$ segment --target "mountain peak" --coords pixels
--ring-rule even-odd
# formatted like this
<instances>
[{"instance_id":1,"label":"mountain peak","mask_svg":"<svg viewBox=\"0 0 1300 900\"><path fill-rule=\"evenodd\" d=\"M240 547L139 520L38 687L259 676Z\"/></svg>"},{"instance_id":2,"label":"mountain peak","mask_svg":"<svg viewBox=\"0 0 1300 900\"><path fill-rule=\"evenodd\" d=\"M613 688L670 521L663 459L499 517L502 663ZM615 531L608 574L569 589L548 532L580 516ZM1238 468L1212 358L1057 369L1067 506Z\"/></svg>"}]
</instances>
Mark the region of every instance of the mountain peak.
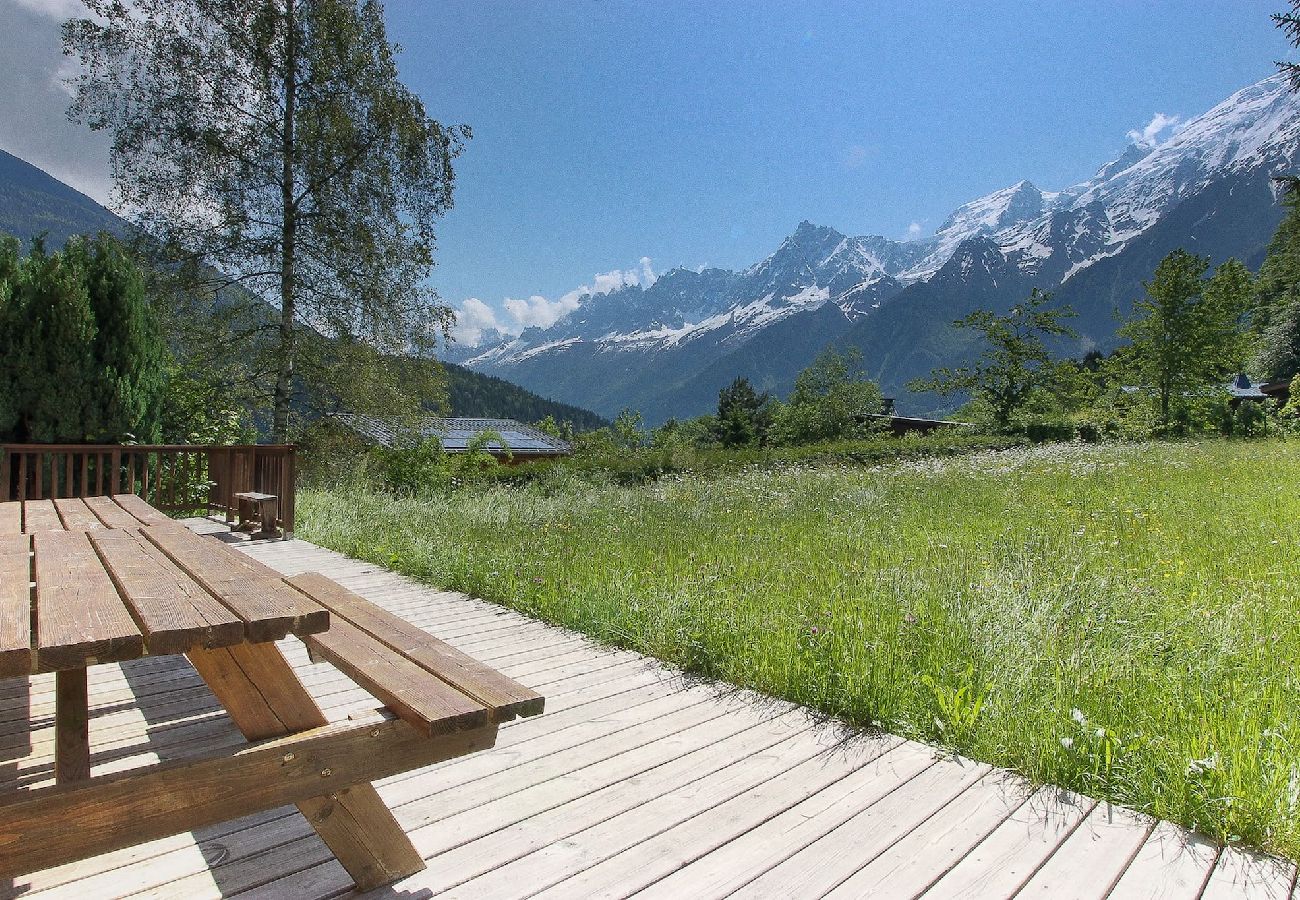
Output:
<instances>
[{"instance_id":1,"label":"mountain peak","mask_svg":"<svg viewBox=\"0 0 1300 900\"><path fill-rule=\"evenodd\" d=\"M1153 150L1153 146L1141 146L1131 142L1120 156L1099 168L1093 180L1105 180L1129 168L1148 156Z\"/></svg>"}]
</instances>

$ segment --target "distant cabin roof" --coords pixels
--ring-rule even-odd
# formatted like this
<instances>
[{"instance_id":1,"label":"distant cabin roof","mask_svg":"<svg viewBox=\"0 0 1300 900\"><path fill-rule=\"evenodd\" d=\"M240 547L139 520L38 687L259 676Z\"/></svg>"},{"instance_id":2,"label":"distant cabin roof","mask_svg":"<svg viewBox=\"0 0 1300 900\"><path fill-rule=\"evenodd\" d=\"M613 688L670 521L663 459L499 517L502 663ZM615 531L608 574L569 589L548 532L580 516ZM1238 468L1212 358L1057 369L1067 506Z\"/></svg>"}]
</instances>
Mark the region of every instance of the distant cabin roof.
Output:
<instances>
[{"instance_id":1,"label":"distant cabin roof","mask_svg":"<svg viewBox=\"0 0 1300 900\"><path fill-rule=\"evenodd\" d=\"M1266 399L1269 395L1261 391L1259 383L1253 384L1247 375L1241 373L1226 387L1231 397L1241 399Z\"/></svg>"},{"instance_id":2,"label":"distant cabin roof","mask_svg":"<svg viewBox=\"0 0 1300 900\"><path fill-rule=\"evenodd\" d=\"M512 419L460 418L429 417L421 420L413 429L422 438L436 437L447 452L464 452L475 437L485 431L495 431L501 435L512 454L516 456L550 456L568 454L573 450L570 443ZM338 413L334 418L366 439L387 448L402 442L404 428L398 420L358 414ZM492 440L486 448L495 453L504 452L499 442Z\"/></svg>"}]
</instances>

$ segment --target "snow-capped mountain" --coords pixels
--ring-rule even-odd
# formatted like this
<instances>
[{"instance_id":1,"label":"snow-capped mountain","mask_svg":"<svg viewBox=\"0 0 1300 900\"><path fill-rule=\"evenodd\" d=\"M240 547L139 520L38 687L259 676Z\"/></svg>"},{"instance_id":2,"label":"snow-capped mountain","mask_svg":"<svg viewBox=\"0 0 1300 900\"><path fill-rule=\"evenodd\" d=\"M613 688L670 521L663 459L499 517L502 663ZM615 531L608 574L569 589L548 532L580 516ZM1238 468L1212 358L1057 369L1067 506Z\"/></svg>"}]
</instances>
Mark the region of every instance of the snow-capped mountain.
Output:
<instances>
[{"instance_id":1,"label":"snow-capped mountain","mask_svg":"<svg viewBox=\"0 0 1300 900\"><path fill-rule=\"evenodd\" d=\"M1280 217L1269 179L1295 164L1300 153L1300 100L1279 76L1238 91L1213 109L1188 121L1157 146L1131 145L1088 180L1058 191L1044 191L1025 180L962 205L928 238L901 242L878 236L851 237L804 221L769 257L742 271L675 269L645 288L635 285L581 299L578 308L545 329L530 329L515 338L455 353L469 365L611 415L626 405L643 410L650 420L705 411L714 403L718 388L739 373L778 393L786 391L794 374L827 342L850 343L863 348L867 368L896 394L907 380L963 351L962 337L948 327L978 296L984 305L1010 306L1032 287L1058 291L1080 311L1082 347L1114 344L1114 311L1124 311L1162 254L1180 245L1219 259L1233 254L1255 263Z\"/></svg>"}]
</instances>

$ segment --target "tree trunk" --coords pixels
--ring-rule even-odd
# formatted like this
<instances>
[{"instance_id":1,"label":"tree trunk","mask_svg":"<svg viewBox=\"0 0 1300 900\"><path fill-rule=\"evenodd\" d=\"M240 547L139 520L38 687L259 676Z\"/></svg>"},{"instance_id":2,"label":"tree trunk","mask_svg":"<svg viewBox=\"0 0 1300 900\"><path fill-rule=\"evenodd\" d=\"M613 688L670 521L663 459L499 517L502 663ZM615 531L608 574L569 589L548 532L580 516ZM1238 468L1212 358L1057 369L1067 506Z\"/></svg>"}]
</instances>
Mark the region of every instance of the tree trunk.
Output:
<instances>
[{"instance_id":1,"label":"tree trunk","mask_svg":"<svg viewBox=\"0 0 1300 900\"><path fill-rule=\"evenodd\" d=\"M295 291L296 213L293 159L295 134L296 96L296 43L295 0L287 0L285 19L285 72L284 115L282 147L282 224L280 341L272 429L274 441L281 443L287 442L294 370L296 334L294 325Z\"/></svg>"}]
</instances>

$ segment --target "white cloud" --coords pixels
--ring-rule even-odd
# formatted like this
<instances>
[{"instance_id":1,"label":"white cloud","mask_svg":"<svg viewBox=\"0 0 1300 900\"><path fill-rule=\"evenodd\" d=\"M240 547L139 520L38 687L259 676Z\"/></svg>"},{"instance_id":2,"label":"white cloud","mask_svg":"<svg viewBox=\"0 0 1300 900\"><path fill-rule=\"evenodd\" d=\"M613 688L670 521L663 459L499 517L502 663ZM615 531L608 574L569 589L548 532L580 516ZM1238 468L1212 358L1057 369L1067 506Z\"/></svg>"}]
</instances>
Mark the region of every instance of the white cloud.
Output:
<instances>
[{"instance_id":1,"label":"white cloud","mask_svg":"<svg viewBox=\"0 0 1300 900\"><path fill-rule=\"evenodd\" d=\"M907 239L915 239L919 237L923 230L921 224L917 221L913 221L908 226L906 230L906 235Z\"/></svg>"},{"instance_id":2,"label":"white cloud","mask_svg":"<svg viewBox=\"0 0 1300 900\"><path fill-rule=\"evenodd\" d=\"M484 332L495 329L504 334L517 335L529 327L549 327L569 313L579 308L582 298L589 295L605 294L626 287L638 285L645 289L654 283L658 276L649 257L642 257L635 268L624 270L617 269L594 275L590 284L583 284L554 300L536 294L524 299L506 297L498 310L476 298L467 299L461 304L453 334L458 342L470 347L477 346Z\"/></svg>"},{"instance_id":3,"label":"white cloud","mask_svg":"<svg viewBox=\"0 0 1300 900\"><path fill-rule=\"evenodd\" d=\"M17 4L32 11L61 21L76 16L88 16L88 10L81 0L16 0Z\"/></svg>"},{"instance_id":4,"label":"white cloud","mask_svg":"<svg viewBox=\"0 0 1300 900\"><path fill-rule=\"evenodd\" d=\"M1154 148L1159 142L1161 133L1167 129L1178 125L1182 118L1176 115L1172 116L1157 112L1143 128L1128 131L1127 136L1135 144L1144 148Z\"/></svg>"},{"instance_id":5,"label":"white cloud","mask_svg":"<svg viewBox=\"0 0 1300 900\"><path fill-rule=\"evenodd\" d=\"M452 335L458 343L471 347L479 345L485 331L501 330L495 310L477 298L469 298L463 302L456 316L456 323L452 330Z\"/></svg>"},{"instance_id":6,"label":"white cloud","mask_svg":"<svg viewBox=\"0 0 1300 900\"><path fill-rule=\"evenodd\" d=\"M523 300L512 298L506 298L503 305L513 320L505 329L516 334L528 327L546 328L553 324L566 314L575 310L579 307L580 292L575 291L567 294L555 301L550 301L542 295L535 295Z\"/></svg>"}]
</instances>

